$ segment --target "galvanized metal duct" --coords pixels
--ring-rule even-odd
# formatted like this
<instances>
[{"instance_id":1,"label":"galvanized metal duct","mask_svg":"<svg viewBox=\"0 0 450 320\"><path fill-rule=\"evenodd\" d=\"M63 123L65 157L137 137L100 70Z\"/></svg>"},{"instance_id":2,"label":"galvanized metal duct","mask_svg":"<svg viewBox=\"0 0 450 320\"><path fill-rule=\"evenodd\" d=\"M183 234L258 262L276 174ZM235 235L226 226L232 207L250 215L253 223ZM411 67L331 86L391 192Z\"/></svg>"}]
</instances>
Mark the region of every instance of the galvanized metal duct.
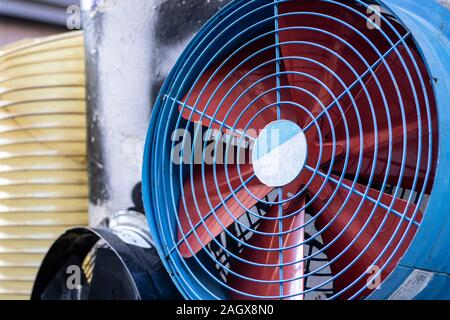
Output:
<instances>
[{"instance_id":1,"label":"galvanized metal duct","mask_svg":"<svg viewBox=\"0 0 450 320\"><path fill-rule=\"evenodd\" d=\"M131 193L141 179L143 151L147 128L153 104L161 86L181 52L203 23L231 0L166 0L144 1L139 0L111 1L82 0L82 17L86 43L87 77L88 129L89 133L88 154L90 187L90 224L95 225L113 213L134 206Z\"/></svg>"},{"instance_id":2,"label":"galvanized metal duct","mask_svg":"<svg viewBox=\"0 0 450 320\"><path fill-rule=\"evenodd\" d=\"M45 253L56 238L69 227L87 224L87 188L84 54L82 33L77 32L63 35L25 41L0 49L0 299L27 299L30 295L35 275Z\"/></svg>"}]
</instances>

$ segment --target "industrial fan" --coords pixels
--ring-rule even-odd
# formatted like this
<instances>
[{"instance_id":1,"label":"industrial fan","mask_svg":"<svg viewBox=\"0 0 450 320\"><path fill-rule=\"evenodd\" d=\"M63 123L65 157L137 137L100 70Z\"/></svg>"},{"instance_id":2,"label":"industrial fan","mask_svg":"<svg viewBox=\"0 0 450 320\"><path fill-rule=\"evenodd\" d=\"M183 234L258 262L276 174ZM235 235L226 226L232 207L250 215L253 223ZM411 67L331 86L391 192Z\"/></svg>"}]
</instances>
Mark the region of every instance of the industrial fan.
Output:
<instances>
[{"instance_id":1,"label":"industrial fan","mask_svg":"<svg viewBox=\"0 0 450 320\"><path fill-rule=\"evenodd\" d=\"M442 196L449 188L445 169L447 144L440 134L449 121L445 111L439 112L449 104L448 85L449 30L445 23L450 15L447 9L437 2L400 0L390 1L328 0L236 1L226 7L205 25L184 52L163 86L154 109L147 140L143 176L143 195L152 235L165 265L182 294L189 299L346 299L379 298L405 299L434 297L443 298L449 295L448 227L450 223ZM418 12L430 19L417 19Z\"/></svg>"}]
</instances>

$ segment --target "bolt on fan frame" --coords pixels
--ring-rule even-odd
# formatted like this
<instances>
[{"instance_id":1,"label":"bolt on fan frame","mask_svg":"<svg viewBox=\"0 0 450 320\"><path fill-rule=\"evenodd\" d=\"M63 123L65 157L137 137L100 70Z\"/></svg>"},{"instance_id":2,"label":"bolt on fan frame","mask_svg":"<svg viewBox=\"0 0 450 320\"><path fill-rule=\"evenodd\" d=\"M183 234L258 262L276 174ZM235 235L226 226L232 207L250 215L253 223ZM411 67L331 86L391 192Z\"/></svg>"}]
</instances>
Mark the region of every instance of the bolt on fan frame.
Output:
<instances>
[{"instance_id":1,"label":"bolt on fan frame","mask_svg":"<svg viewBox=\"0 0 450 320\"><path fill-rule=\"evenodd\" d=\"M205 39L210 40L221 35L221 30L215 29L232 14L245 7L255 10L264 5L274 9L275 40L279 42L278 31L278 5L289 1L234 1L209 21L189 45L175 66L162 88L160 96L155 105L149 130L144 158L143 185L144 200L148 216L150 228L160 255L181 293L188 299L206 299L229 298L228 291L236 291L226 283L221 283L214 270L203 264L204 259L213 259L212 253L205 249L199 254L192 252L191 262L187 262L180 254L176 235L179 224L177 220L178 203L180 196L184 199L183 185L178 185L183 165L178 172L171 167L167 138L170 134L169 128L178 128L181 116L171 116L174 109L178 110L178 105L185 107L187 99L183 101L184 92L190 92L191 82L200 80L191 79L199 70L185 72L186 65L194 66L201 44L210 47L208 43L204 44ZM446 145L443 130L438 130L439 146L432 146L432 138L430 134L429 157L433 148L437 148L437 166L433 186L420 228L402 258L379 289L372 292L369 298L418 298L435 297L442 298L448 295L450 260L445 254L450 238L442 230L449 229L450 219L445 214L445 200L442 194L449 190L445 169L447 147ZM401 36L384 55L380 53L380 62L386 63L385 58L394 51L398 54L398 45L405 42L406 37L413 38L424 61L431 79L436 100L438 128L445 128L450 120L443 109L450 100L448 89L450 80L448 67L444 64L449 58L449 29L442 22L449 18L449 12L436 2L399 0L395 1L374 2L389 10L407 28L408 33ZM323 179L330 180L349 191L354 191L365 199L368 189L364 192L359 191L332 177L331 170L324 175L314 168L308 168ZM418 274L422 281L410 296L402 296L397 289L408 285ZM279 194L279 201L258 199L264 204L281 206L289 201L293 200L295 196L285 199ZM266 216L260 218L279 220L279 232L272 235L279 236L282 246L283 234L282 220L289 217ZM265 298L292 298L297 295L284 295L282 283L279 296L265 296ZM275 90L277 95L277 105L283 104L279 93L280 81L278 75ZM334 156L336 152L334 130L330 169L333 167ZM323 3L333 3L349 8L343 1L319 0ZM276 48L277 75L282 73L278 65L280 50ZM413 217L406 220L409 227L417 223ZM415 19L416 12L427 18L423 21ZM281 253L279 262L281 272L285 265ZM252 294L244 294L248 298L263 298ZM368 72L359 76L359 81L373 69L369 66ZM357 298L361 289L347 298ZM213 121L205 112L200 117ZM304 209L305 205L290 215L293 216ZM245 14L237 18L233 23L245 18ZM352 2L367 6L366 2L360 1ZM323 154L322 147L319 147L319 159ZM202 166L202 178L205 182L205 173ZM427 171L427 181L431 165L430 161ZM323 115L330 121L328 114L324 111ZM308 126L314 126L318 121L313 121ZM217 178L214 170L214 179L217 187ZM395 211L392 204L387 210ZM227 228L218 220L225 232ZM184 235L181 240L186 241L188 235ZM173 90L178 91L175 95L169 94ZM382 15L381 20L390 24ZM405 213L395 212L406 218ZM338 298L339 292L330 297ZM347 89L342 95L347 94L351 90ZM253 212L249 212L252 216L259 217ZM334 99L339 103L340 95ZM255 121L256 114L249 122ZM382 190L387 185L385 179ZM170 103L172 108L164 107ZM241 134L245 136L246 127ZM216 243L217 239L212 239L212 243ZM228 126L221 123L221 128ZM198 239L197 232L192 232ZM185 79L186 74L192 77ZM421 198L425 190L423 186ZM278 42L273 47L278 48ZM247 137L250 141L255 138ZM412 59L416 68L416 61ZM328 107L322 105L327 111ZM232 218L238 223L238 219Z\"/></svg>"}]
</instances>

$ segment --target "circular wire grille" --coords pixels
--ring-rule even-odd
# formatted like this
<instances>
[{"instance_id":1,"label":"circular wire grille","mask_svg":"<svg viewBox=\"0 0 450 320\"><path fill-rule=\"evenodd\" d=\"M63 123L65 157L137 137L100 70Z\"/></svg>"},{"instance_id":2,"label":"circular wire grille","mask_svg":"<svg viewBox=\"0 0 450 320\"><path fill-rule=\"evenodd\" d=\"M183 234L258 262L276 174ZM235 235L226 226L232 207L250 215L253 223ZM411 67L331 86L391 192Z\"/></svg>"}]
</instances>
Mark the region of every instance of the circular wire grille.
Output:
<instances>
[{"instance_id":1,"label":"circular wire grille","mask_svg":"<svg viewBox=\"0 0 450 320\"><path fill-rule=\"evenodd\" d=\"M364 298L377 289L396 266L411 242L421 222L434 179L437 138L437 116L431 80L411 33L386 9L375 1L235 1L204 27L188 47L162 89L159 98L160 109L151 131L152 157L150 161L152 196L150 223L158 230L157 238L166 264L182 293L190 299L309 299ZM301 127L307 138L307 162L295 180L285 186L269 187L259 181L253 171L251 151L261 131L272 122L287 119ZM279 169L289 165L289 159L272 164Z\"/></svg>"}]
</instances>

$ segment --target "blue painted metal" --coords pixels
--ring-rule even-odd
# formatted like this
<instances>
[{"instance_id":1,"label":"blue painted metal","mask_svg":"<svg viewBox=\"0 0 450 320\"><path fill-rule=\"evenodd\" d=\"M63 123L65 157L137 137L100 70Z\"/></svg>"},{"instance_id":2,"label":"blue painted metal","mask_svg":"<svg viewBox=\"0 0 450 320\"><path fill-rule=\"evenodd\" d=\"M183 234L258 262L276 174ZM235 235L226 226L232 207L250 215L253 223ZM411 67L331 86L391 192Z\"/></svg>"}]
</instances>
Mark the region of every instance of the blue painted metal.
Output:
<instances>
[{"instance_id":1,"label":"blue painted metal","mask_svg":"<svg viewBox=\"0 0 450 320\"><path fill-rule=\"evenodd\" d=\"M397 0L385 0L384 3L397 15L413 34L420 47L432 78L438 108L439 132L438 165L435 179L426 214L418 233L399 266L403 270L402 275L394 272L386 282L387 286L391 283L399 283L416 269L426 270L437 274L440 280L433 281L426 290L428 294L424 292L418 295L418 299L448 298L450 290L448 278L450 274L450 218L448 206L447 194L450 189L450 173L448 169L450 158L450 145L448 141L448 131L450 124L450 115L447 109L450 104L450 37L450 10L437 1ZM390 290L386 290L384 298Z\"/></svg>"},{"instance_id":2,"label":"blue painted metal","mask_svg":"<svg viewBox=\"0 0 450 320\"><path fill-rule=\"evenodd\" d=\"M205 299L228 298L229 291L237 291L219 278L215 270L206 267L204 262L215 257L206 250L187 261L180 256L177 243L178 205L180 197L184 200L183 179L192 179L192 165L175 168L171 165L170 152L173 146L170 142L173 128L185 127L197 137L200 133L198 128L194 128L177 114L179 103L194 113L196 105L190 106L179 102L186 91L199 80L200 76L216 57L234 45L242 34L247 33L256 25L263 27L275 22L275 42L277 67L279 62L278 5L282 1L244 1L233 2L210 20L187 47L163 86L155 106L148 134L144 159L143 182L143 195L150 226L159 254L181 293L188 299ZM403 22L410 32L405 35L398 34L399 39L384 55L375 48L381 58L376 63L368 66L367 74L373 74L375 67L381 63L386 63L386 56L393 51L411 35L419 45L432 77L438 107L439 125L438 168L427 211L414 241L398 267L371 298L389 298L406 280L415 269L422 269L436 274L431 282L416 295L418 299L448 297L449 287L448 275L450 271L450 216L446 212L445 194L450 188L450 175L446 167L450 160L450 147L445 136L450 124L450 115L445 109L450 103L450 66L446 65L450 59L450 12L439 3L425 0L384 0L383 4L388 8ZM337 106L341 113L340 96L350 93L350 98L354 101L350 92L351 86L343 93L318 116L328 116L327 110ZM328 172L323 178L358 194L354 184L350 187L342 184L342 180L333 179ZM410 227L417 222L394 210L393 203L386 209L407 221ZM358 193L361 197L383 207L379 199L371 199L367 193ZM265 202L272 205L280 205L299 195L295 195L291 198ZM285 266L282 260L284 247L280 252L280 274ZM212 240L236 259L241 259L230 252L217 241ZM279 77L282 72L277 68L277 91L280 86ZM245 279L225 266L221 266L224 270ZM316 168L306 167L315 174L321 174ZM353 85L362 83L363 74ZM216 209L210 203L212 216ZM283 104L278 94L277 105ZM278 233L280 240L283 233L281 227ZM382 92L385 108L389 108ZM369 100L372 115L374 106ZM317 122L316 118L305 130ZM358 125L361 130L361 122L358 115ZM281 298L291 298L283 295L281 286ZM223 123L218 123L222 128L228 126ZM360 210L361 204L355 213L355 218ZM381 187L386 186L386 176ZM417 168L421 167L419 156ZM419 155L422 148L419 140ZM392 78L392 72L388 66L388 71ZM403 177L403 166L399 179ZM372 183L373 169L369 183ZM404 146L403 157L407 154ZM391 148L390 144L389 159L390 164ZM217 177L213 175L217 187ZM246 188L246 180L241 187ZM194 228L193 234L199 238ZM188 169L191 176L185 175ZM233 234L227 234L237 240ZM208 117L202 112L201 117ZM241 224L244 229L249 227ZM340 297L338 292L334 297ZM374 161L377 155L375 150Z\"/></svg>"}]
</instances>

